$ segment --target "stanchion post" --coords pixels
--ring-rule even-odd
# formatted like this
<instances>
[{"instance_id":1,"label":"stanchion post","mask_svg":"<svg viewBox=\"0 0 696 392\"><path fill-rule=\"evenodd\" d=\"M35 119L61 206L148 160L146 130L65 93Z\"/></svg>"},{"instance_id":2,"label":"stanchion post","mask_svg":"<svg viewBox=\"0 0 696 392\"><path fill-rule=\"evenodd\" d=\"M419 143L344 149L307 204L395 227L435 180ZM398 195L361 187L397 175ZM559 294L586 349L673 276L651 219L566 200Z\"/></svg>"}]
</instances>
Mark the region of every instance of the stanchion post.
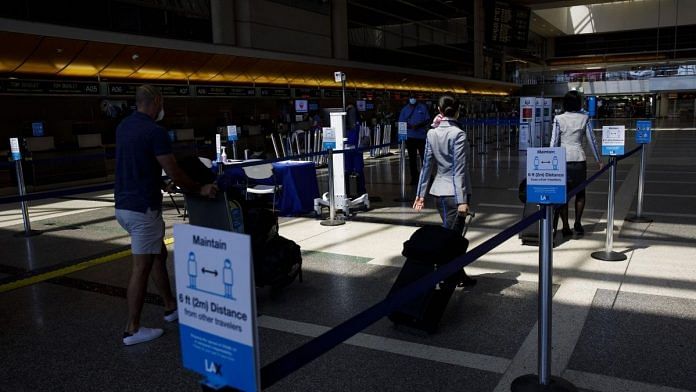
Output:
<instances>
[{"instance_id":1,"label":"stanchion post","mask_svg":"<svg viewBox=\"0 0 696 392\"><path fill-rule=\"evenodd\" d=\"M329 219L321 221L320 224L324 226L336 226L345 224L345 221L343 220L336 219L335 195L334 186L334 179L333 156L333 149L328 149L328 171L329 193Z\"/></svg>"},{"instance_id":2,"label":"stanchion post","mask_svg":"<svg viewBox=\"0 0 696 392\"><path fill-rule=\"evenodd\" d=\"M499 150L501 149L500 142L500 122L499 113L496 113L496 145L495 150Z\"/></svg>"},{"instance_id":3,"label":"stanchion post","mask_svg":"<svg viewBox=\"0 0 696 392\"><path fill-rule=\"evenodd\" d=\"M26 189L24 180L23 176L22 161L21 159L15 161L16 174L17 178L18 193L22 199L20 203L22 215L23 220L24 232L19 234L21 236L28 237L40 234L40 232L35 230L31 230L30 214L29 216L27 201L23 199L26 194Z\"/></svg>"},{"instance_id":4,"label":"stanchion post","mask_svg":"<svg viewBox=\"0 0 696 392\"><path fill-rule=\"evenodd\" d=\"M272 132L271 134L271 142L273 145L273 152L275 152L275 154L276 158L280 158L280 154L278 151L278 144L276 143L275 136Z\"/></svg>"},{"instance_id":5,"label":"stanchion post","mask_svg":"<svg viewBox=\"0 0 696 392\"><path fill-rule=\"evenodd\" d=\"M627 218L628 221L638 223L649 223L653 221L652 219L643 216L643 197L645 177L646 154L646 144L641 144L640 166L638 186L637 199L636 215Z\"/></svg>"},{"instance_id":6,"label":"stanchion post","mask_svg":"<svg viewBox=\"0 0 696 392\"><path fill-rule=\"evenodd\" d=\"M553 249L552 226L554 205L543 205L544 213L540 226L539 261L538 334L538 375L529 374L516 378L511 385L511 392L576 392L577 388L566 380L551 375L552 347L552 291Z\"/></svg>"},{"instance_id":7,"label":"stanchion post","mask_svg":"<svg viewBox=\"0 0 696 392\"><path fill-rule=\"evenodd\" d=\"M628 259L625 254L613 251L613 240L614 218L615 188L617 161L615 157L610 157L610 163L611 167L610 172L607 214L607 231L606 235L605 248L603 251L592 252L591 256L595 259L606 261L622 261Z\"/></svg>"},{"instance_id":8,"label":"stanchion post","mask_svg":"<svg viewBox=\"0 0 696 392\"><path fill-rule=\"evenodd\" d=\"M400 197L395 199L396 202L404 203L410 201L406 197L406 189L405 191L406 185L405 186L406 178L406 173L405 150L405 141L402 140L399 144L399 167L400 189Z\"/></svg>"},{"instance_id":9,"label":"stanchion post","mask_svg":"<svg viewBox=\"0 0 696 392\"><path fill-rule=\"evenodd\" d=\"M539 384L545 385L549 385L551 374L551 338L552 292L552 228L553 208L550 204L543 207L545 211L541 226L541 239L539 251L540 270L539 285L539 318L538 339L539 343L538 358L538 364Z\"/></svg>"}]
</instances>

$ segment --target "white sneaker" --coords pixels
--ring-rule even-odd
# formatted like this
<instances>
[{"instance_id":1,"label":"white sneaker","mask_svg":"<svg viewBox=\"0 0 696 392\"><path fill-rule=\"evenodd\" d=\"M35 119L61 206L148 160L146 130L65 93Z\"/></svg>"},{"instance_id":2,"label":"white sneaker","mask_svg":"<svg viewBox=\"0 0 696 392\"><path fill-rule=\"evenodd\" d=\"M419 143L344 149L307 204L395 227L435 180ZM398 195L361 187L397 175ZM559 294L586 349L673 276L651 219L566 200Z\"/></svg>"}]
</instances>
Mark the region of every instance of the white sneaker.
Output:
<instances>
[{"instance_id":1,"label":"white sneaker","mask_svg":"<svg viewBox=\"0 0 696 392\"><path fill-rule=\"evenodd\" d=\"M171 311L165 311L164 316L164 320L167 322L173 322L178 320L178 313L177 309L175 309Z\"/></svg>"},{"instance_id":2,"label":"white sneaker","mask_svg":"<svg viewBox=\"0 0 696 392\"><path fill-rule=\"evenodd\" d=\"M128 346L153 340L163 335L164 330L157 328L151 328L141 327L134 333L124 332L123 337L123 341L124 345Z\"/></svg>"}]
</instances>

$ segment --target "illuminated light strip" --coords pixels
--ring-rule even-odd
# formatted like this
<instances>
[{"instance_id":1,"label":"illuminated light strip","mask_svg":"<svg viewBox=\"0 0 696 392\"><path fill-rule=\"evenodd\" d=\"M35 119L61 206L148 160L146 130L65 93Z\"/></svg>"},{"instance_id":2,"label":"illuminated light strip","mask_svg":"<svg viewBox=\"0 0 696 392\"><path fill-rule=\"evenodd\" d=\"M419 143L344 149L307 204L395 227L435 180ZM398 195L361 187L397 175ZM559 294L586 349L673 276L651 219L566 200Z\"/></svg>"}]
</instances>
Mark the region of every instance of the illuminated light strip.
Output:
<instances>
[{"instance_id":1,"label":"illuminated light strip","mask_svg":"<svg viewBox=\"0 0 696 392\"><path fill-rule=\"evenodd\" d=\"M5 284L5 285L0 286L0 293L6 292L39 283L44 281L63 276L89 268L117 260L132 255L132 251L128 249L82 262L55 270L32 276ZM166 238L164 241L165 245L170 245L174 243L174 238Z\"/></svg>"}]
</instances>

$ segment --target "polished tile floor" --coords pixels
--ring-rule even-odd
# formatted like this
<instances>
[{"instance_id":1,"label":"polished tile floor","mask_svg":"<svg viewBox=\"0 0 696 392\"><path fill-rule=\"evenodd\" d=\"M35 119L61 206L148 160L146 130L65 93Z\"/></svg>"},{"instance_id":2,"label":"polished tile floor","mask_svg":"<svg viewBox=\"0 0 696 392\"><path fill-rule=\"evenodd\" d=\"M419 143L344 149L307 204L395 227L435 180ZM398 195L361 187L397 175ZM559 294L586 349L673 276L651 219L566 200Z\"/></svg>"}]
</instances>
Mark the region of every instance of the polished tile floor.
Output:
<instances>
[{"instance_id":1,"label":"polished tile floor","mask_svg":"<svg viewBox=\"0 0 696 392\"><path fill-rule=\"evenodd\" d=\"M644 213L653 223L630 223L623 218L635 212L639 162L636 155L620 162L617 173L614 249L627 255L626 262L603 262L592 259L589 254L604 247L606 231L607 174L589 187L584 221L586 236L562 241L554 250L553 373L571 381L582 391L696 391L696 267L696 132L672 125L656 132L648 151ZM125 348L119 342L126 315L125 287L130 268L128 257L112 257L83 269L71 269L81 262L126 250L129 240L113 218L113 195L101 193L31 203L33 226L44 234L29 238L14 236L22 231L21 216L15 205L0 205L0 291L17 280L57 270L48 280L0 293L0 391L198 391L196 375L182 368L177 325L165 325L165 336L151 343ZM538 249L522 245L516 235L469 266L468 273L480 279L476 287L454 292L437 335L423 336L396 329L385 318L270 388L275 391L508 391L515 376L536 371ZM365 173L373 209L355 214L344 226L325 227L312 217L281 218L281 234L298 242L304 251L305 283L292 285L279 296L258 289L261 365L267 364L384 298L404 262L400 248L418 225L440 221L431 203L423 214L393 201L399 194L397 159L390 157L366 160ZM520 219L523 210L516 191L524 170L525 154L505 146L497 151L489 144L484 155L475 150L471 154L475 217L467 234L472 249ZM161 325L161 299L149 294L143 314L145 324ZM172 225L183 221L170 204L164 213L169 237ZM320 189L326 188L326 175L319 173Z\"/></svg>"}]
</instances>

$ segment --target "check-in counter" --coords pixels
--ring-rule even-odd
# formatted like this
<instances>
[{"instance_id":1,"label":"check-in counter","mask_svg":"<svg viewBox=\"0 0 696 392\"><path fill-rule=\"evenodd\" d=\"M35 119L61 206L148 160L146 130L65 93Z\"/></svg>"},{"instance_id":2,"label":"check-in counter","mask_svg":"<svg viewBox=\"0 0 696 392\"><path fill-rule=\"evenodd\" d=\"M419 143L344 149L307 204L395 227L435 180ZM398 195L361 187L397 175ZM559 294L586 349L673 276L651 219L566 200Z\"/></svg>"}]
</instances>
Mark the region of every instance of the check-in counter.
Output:
<instances>
[{"instance_id":1,"label":"check-in counter","mask_svg":"<svg viewBox=\"0 0 696 392\"><path fill-rule=\"evenodd\" d=\"M77 148L63 149L56 149L54 139L50 136L26 138L27 155L24 173L26 184L38 186L66 182L100 178L105 178L107 174L105 154L105 149L102 144L100 134L77 135Z\"/></svg>"}]
</instances>

